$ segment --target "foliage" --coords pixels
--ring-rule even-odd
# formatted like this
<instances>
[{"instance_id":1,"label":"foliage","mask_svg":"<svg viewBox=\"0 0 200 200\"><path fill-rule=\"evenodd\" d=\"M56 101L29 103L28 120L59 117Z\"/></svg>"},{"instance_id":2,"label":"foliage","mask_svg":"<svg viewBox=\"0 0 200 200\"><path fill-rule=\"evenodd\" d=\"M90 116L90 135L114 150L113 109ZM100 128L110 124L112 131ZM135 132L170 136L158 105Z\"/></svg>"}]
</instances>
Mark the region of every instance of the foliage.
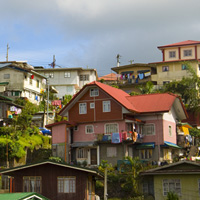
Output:
<instances>
[{"instance_id":1,"label":"foliage","mask_svg":"<svg viewBox=\"0 0 200 200\"><path fill-rule=\"evenodd\" d=\"M165 200L179 200L179 198L177 194L173 192L168 192L167 197L167 199Z\"/></svg>"},{"instance_id":2,"label":"foliage","mask_svg":"<svg viewBox=\"0 0 200 200\"><path fill-rule=\"evenodd\" d=\"M200 130L196 128L191 128L193 129L189 129L189 132L191 136L200 137Z\"/></svg>"},{"instance_id":3,"label":"foliage","mask_svg":"<svg viewBox=\"0 0 200 200\"><path fill-rule=\"evenodd\" d=\"M154 84L150 81L149 81L144 85L138 85L137 88L139 89L141 94L150 94L155 92L154 88Z\"/></svg>"},{"instance_id":4,"label":"foliage","mask_svg":"<svg viewBox=\"0 0 200 200\"><path fill-rule=\"evenodd\" d=\"M64 162L60 157L49 157L49 160L61 163L65 163Z\"/></svg>"},{"instance_id":5,"label":"foliage","mask_svg":"<svg viewBox=\"0 0 200 200\"><path fill-rule=\"evenodd\" d=\"M164 85L163 90L163 92L169 92L180 95L183 101L188 108L189 109L193 108L194 109L198 106L200 101L199 99L199 95L200 81L197 75L194 70L188 63L184 62L184 63L187 67L186 69L190 76L191 77L183 77L182 80L178 81L173 81L169 83Z\"/></svg>"},{"instance_id":6,"label":"foliage","mask_svg":"<svg viewBox=\"0 0 200 200\"><path fill-rule=\"evenodd\" d=\"M67 105L65 104L69 103L72 98L72 95L65 95L63 101L62 100L62 105Z\"/></svg>"},{"instance_id":7,"label":"foliage","mask_svg":"<svg viewBox=\"0 0 200 200\"><path fill-rule=\"evenodd\" d=\"M113 87L119 89L119 86L117 85L113 85L115 84L111 85Z\"/></svg>"}]
</instances>

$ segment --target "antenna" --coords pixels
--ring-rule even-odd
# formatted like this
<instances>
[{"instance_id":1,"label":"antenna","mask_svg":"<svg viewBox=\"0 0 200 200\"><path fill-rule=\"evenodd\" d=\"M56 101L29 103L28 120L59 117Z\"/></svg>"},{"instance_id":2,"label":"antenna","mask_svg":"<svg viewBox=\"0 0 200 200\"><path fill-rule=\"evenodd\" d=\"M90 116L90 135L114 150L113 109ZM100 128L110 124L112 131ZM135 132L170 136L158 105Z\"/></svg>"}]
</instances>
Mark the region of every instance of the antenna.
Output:
<instances>
[{"instance_id":1,"label":"antenna","mask_svg":"<svg viewBox=\"0 0 200 200\"><path fill-rule=\"evenodd\" d=\"M6 61L8 61L8 51L10 48L8 43L7 45L7 52L6 57Z\"/></svg>"},{"instance_id":2,"label":"antenna","mask_svg":"<svg viewBox=\"0 0 200 200\"><path fill-rule=\"evenodd\" d=\"M56 65L55 61L56 63L55 55L53 55L53 62L51 64L47 64L53 68L57 67L55 66L62 68L61 66L57 65Z\"/></svg>"},{"instance_id":3,"label":"antenna","mask_svg":"<svg viewBox=\"0 0 200 200\"><path fill-rule=\"evenodd\" d=\"M134 60L130 60L130 62L129 60L130 64L133 64Z\"/></svg>"},{"instance_id":4,"label":"antenna","mask_svg":"<svg viewBox=\"0 0 200 200\"><path fill-rule=\"evenodd\" d=\"M117 57L117 67L119 67L120 61L119 62L121 55L119 54L118 53L116 59Z\"/></svg>"}]
</instances>

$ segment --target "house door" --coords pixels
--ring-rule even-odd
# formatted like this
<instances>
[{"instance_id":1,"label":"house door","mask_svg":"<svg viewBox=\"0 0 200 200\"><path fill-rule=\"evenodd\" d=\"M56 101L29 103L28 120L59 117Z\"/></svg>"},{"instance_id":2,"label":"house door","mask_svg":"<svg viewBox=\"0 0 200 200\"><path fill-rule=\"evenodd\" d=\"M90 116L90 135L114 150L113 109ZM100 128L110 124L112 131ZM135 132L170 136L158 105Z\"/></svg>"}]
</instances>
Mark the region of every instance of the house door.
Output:
<instances>
[{"instance_id":1,"label":"house door","mask_svg":"<svg viewBox=\"0 0 200 200\"><path fill-rule=\"evenodd\" d=\"M91 165L97 165L97 149L92 149L90 150L91 156Z\"/></svg>"}]
</instances>

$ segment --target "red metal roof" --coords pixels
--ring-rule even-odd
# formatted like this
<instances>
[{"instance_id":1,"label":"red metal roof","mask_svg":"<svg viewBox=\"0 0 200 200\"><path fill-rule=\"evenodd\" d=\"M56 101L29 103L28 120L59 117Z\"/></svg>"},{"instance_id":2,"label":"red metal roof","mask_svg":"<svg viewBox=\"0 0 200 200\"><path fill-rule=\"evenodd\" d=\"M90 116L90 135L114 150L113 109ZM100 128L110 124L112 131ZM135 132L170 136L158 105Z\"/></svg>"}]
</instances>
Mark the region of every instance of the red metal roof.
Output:
<instances>
[{"instance_id":1,"label":"red metal roof","mask_svg":"<svg viewBox=\"0 0 200 200\"><path fill-rule=\"evenodd\" d=\"M110 81L116 81L117 79L117 74L113 73L109 73L111 74L108 74L104 76L98 78L98 80L105 79L103 80Z\"/></svg>"},{"instance_id":2,"label":"red metal roof","mask_svg":"<svg viewBox=\"0 0 200 200\"><path fill-rule=\"evenodd\" d=\"M186 41L184 41L180 42L167 45L162 46L158 46L159 49L170 47L182 46L191 45L200 44L200 41L188 40Z\"/></svg>"},{"instance_id":3,"label":"red metal roof","mask_svg":"<svg viewBox=\"0 0 200 200\"><path fill-rule=\"evenodd\" d=\"M127 98L137 110L140 113L159 112L166 112L170 110L174 102L174 100L179 96L166 93L162 93L164 94L155 93L157 94L149 94L143 95L131 96Z\"/></svg>"},{"instance_id":4,"label":"red metal roof","mask_svg":"<svg viewBox=\"0 0 200 200\"><path fill-rule=\"evenodd\" d=\"M132 112L142 113L161 112L168 112L171 108L176 98L180 99L178 95L166 93L160 94L161 93L132 96L131 96L122 90L110 86L99 82L94 81L84 86L77 94L60 112L62 114L68 107L70 105L72 101L76 100L76 97L83 91L85 87L92 86L97 86L107 93L109 95L127 109ZM180 103L181 103L186 116L187 116L187 113L181 100Z\"/></svg>"}]
</instances>

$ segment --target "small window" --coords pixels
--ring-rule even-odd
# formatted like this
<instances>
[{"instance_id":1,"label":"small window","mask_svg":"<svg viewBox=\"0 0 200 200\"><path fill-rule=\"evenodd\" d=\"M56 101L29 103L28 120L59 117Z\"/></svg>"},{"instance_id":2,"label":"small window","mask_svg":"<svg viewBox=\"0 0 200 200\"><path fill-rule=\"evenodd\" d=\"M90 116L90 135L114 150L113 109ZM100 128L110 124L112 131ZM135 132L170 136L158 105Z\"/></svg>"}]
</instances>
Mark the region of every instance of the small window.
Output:
<instances>
[{"instance_id":1,"label":"small window","mask_svg":"<svg viewBox=\"0 0 200 200\"><path fill-rule=\"evenodd\" d=\"M4 74L4 79L10 79L10 74Z\"/></svg>"},{"instance_id":2,"label":"small window","mask_svg":"<svg viewBox=\"0 0 200 200\"><path fill-rule=\"evenodd\" d=\"M42 186L42 180L40 176L24 176L23 179L23 192L34 192L41 193L42 191L41 192Z\"/></svg>"},{"instance_id":3,"label":"small window","mask_svg":"<svg viewBox=\"0 0 200 200\"><path fill-rule=\"evenodd\" d=\"M32 77L30 77L29 82L30 85L32 85L33 81L32 82Z\"/></svg>"},{"instance_id":4,"label":"small window","mask_svg":"<svg viewBox=\"0 0 200 200\"><path fill-rule=\"evenodd\" d=\"M172 126L169 126L169 136L172 137Z\"/></svg>"},{"instance_id":5,"label":"small window","mask_svg":"<svg viewBox=\"0 0 200 200\"><path fill-rule=\"evenodd\" d=\"M189 50L184 50L184 57L192 56L192 50L191 49Z\"/></svg>"},{"instance_id":6,"label":"small window","mask_svg":"<svg viewBox=\"0 0 200 200\"><path fill-rule=\"evenodd\" d=\"M65 78L70 78L71 77L71 73L69 72L65 72L64 75Z\"/></svg>"},{"instance_id":7,"label":"small window","mask_svg":"<svg viewBox=\"0 0 200 200\"><path fill-rule=\"evenodd\" d=\"M142 126L142 134L145 135L155 135L155 128L154 124L146 124Z\"/></svg>"},{"instance_id":8,"label":"small window","mask_svg":"<svg viewBox=\"0 0 200 200\"><path fill-rule=\"evenodd\" d=\"M58 186L58 193L76 193L76 178L74 177L59 177L57 178Z\"/></svg>"},{"instance_id":9,"label":"small window","mask_svg":"<svg viewBox=\"0 0 200 200\"><path fill-rule=\"evenodd\" d=\"M89 81L89 74L84 74L86 75L80 75L80 81Z\"/></svg>"},{"instance_id":10,"label":"small window","mask_svg":"<svg viewBox=\"0 0 200 200\"><path fill-rule=\"evenodd\" d=\"M142 149L144 150L140 150L140 158L143 159L151 159L152 157L152 149Z\"/></svg>"},{"instance_id":11,"label":"small window","mask_svg":"<svg viewBox=\"0 0 200 200\"><path fill-rule=\"evenodd\" d=\"M36 85L37 88L39 88L39 80L37 80Z\"/></svg>"},{"instance_id":12,"label":"small window","mask_svg":"<svg viewBox=\"0 0 200 200\"><path fill-rule=\"evenodd\" d=\"M176 56L176 51L169 51L169 58L175 58Z\"/></svg>"},{"instance_id":13,"label":"small window","mask_svg":"<svg viewBox=\"0 0 200 200\"><path fill-rule=\"evenodd\" d=\"M105 133L108 134L115 133L119 132L118 124L116 123L112 123L110 124L106 124L105 127Z\"/></svg>"},{"instance_id":14,"label":"small window","mask_svg":"<svg viewBox=\"0 0 200 200\"><path fill-rule=\"evenodd\" d=\"M48 78L53 78L54 76L53 72L49 72L51 73L45 73L44 75Z\"/></svg>"},{"instance_id":15,"label":"small window","mask_svg":"<svg viewBox=\"0 0 200 200\"><path fill-rule=\"evenodd\" d=\"M78 130L78 126L75 126L74 129L74 131L77 131Z\"/></svg>"},{"instance_id":16,"label":"small window","mask_svg":"<svg viewBox=\"0 0 200 200\"><path fill-rule=\"evenodd\" d=\"M78 148L76 152L77 152L77 158L80 159L87 159L87 149L83 148Z\"/></svg>"},{"instance_id":17,"label":"small window","mask_svg":"<svg viewBox=\"0 0 200 200\"><path fill-rule=\"evenodd\" d=\"M86 134L94 133L94 126L92 125L86 125L85 130Z\"/></svg>"},{"instance_id":18,"label":"small window","mask_svg":"<svg viewBox=\"0 0 200 200\"><path fill-rule=\"evenodd\" d=\"M180 179L163 179L163 195L166 196L167 196L168 192L174 192L178 195L181 196L181 186Z\"/></svg>"},{"instance_id":19,"label":"small window","mask_svg":"<svg viewBox=\"0 0 200 200\"><path fill-rule=\"evenodd\" d=\"M186 70L187 69L187 65L186 64L182 64L182 70Z\"/></svg>"},{"instance_id":20,"label":"small window","mask_svg":"<svg viewBox=\"0 0 200 200\"><path fill-rule=\"evenodd\" d=\"M90 90L90 97L100 96L99 95L99 89L97 88L93 88L91 89Z\"/></svg>"},{"instance_id":21,"label":"small window","mask_svg":"<svg viewBox=\"0 0 200 200\"><path fill-rule=\"evenodd\" d=\"M79 103L79 114L87 114L87 104L85 103Z\"/></svg>"},{"instance_id":22,"label":"small window","mask_svg":"<svg viewBox=\"0 0 200 200\"><path fill-rule=\"evenodd\" d=\"M107 147L107 157L117 157L117 148L115 147Z\"/></svg>"},{"instance_id":23,"label":"small window","mask_svg":"<svg viewBox=\"0 0 200 200\"><path fill-rule=\"evenodd\" d=\"M93 109L95 108L95 103L93 102L91 103L90 104L90 108Z\"/></svg>"},{"instance_id":24,"label":"small window","mask_svg":"<svg viewBox=\"0 0 200 200\"><path fill-rule=\"evenodd\" d=\"M163 72L169 71L169 66L163 66L162 69Z\"/></svg>"},{"instance_id":25,"label":"small window","mask_svg":"<svg viewBox=\"0 0 200 200\"><path fill-rule=\"evenodd\" d=\"M111 108L110 101L103 101L103 112L111 112Z\"/></svg>"}]
</instances>

